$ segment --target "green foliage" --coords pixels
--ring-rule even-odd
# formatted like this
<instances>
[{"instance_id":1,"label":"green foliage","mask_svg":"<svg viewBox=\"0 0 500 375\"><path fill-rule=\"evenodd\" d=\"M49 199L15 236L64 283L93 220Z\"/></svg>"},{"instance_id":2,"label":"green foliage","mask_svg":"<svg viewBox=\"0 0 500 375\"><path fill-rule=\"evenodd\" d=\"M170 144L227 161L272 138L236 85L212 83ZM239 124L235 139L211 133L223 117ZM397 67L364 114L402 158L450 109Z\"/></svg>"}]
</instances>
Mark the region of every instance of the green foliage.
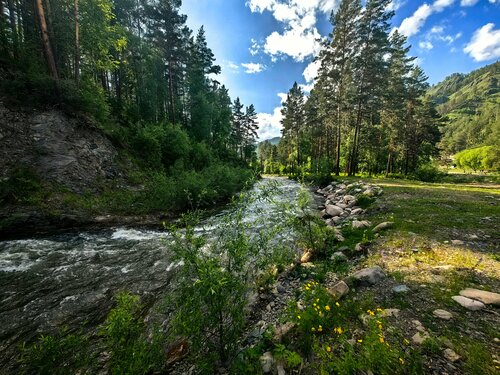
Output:
<instances>
[{"instance_id":1,"label":"green foliage","mask_svg":"<svg viewBox=\"0 0 500 375\"><path fill-rule=\"evenodd\" d=\"M477 148L470 149L457 153L454 157L455 161L458 167L463 169L477 171L500 171L500 148L493 146L484 146Z\"/></svg>"},{"instance_id":2,"label":"green foliage","mask_svg":"<svg viewBox=\"0 0 500 375\"><path fill-rule=\"evenodd\" d=\"M297 353L293 351L288 350L285 345L279 344L275 346L272 352L274 358L278 361L284 363L287 368L292 369L297 367L302 364L303 360L301 356Z\"/></svg>"},{"instance_id":3,"label":"green foliage","mask_svg":"<svg viewBox=\"0 0 500 375\"><path fill-rule=\"evenodd\" d=\"M100 333L104 340L104 344L109 353L109 360L110 372L113 374L146 374L159 369L163 366L164 358L162 340L159 334L155 333L150 342L146 337L145 325L141 318L141 307L138 296L132 295L128 293L120 293L117 297L117 305L109 314L102 328Z\"/></svg>"},{"instance_id":4,"label":"green foliage","mask_svg":"<svg viewBox=\"0 0 500 375\"><path fill-rule=\"evenodd\" d=\"M40 199L40 194L42 191L42 187L39 178L33 172L33 171L27 168L19 168L12 173L8 178L0 181L0 204L15 203L33 203Z\"/></svg>"},{"instance_id":5,"label":"green foliage","mask_svg":"<svg viewBox=\"0 0 500 375\"><path fill-rule=\"evenodd\" d=\"M53 375L77 373L83 369L88 369L93 359L90 354L90 345L88 337L80 334L71 334L65 330L54 336L49 335L40 337L37 342L30 346L23 346L20 358L22 373L30 374Z\"/></svg>"},{"instance_id":6,"label":"green foliage","mask_svg":"<svg viewBox=\"0 0 500 375\"><path fill-rule=\"evenodd\" d=\"M414 179L425 182L437 182L441 180L446 174L442 172L434 165L429 163L422 165L416 170L412 176Z\"/></svg>"}]
</instances>

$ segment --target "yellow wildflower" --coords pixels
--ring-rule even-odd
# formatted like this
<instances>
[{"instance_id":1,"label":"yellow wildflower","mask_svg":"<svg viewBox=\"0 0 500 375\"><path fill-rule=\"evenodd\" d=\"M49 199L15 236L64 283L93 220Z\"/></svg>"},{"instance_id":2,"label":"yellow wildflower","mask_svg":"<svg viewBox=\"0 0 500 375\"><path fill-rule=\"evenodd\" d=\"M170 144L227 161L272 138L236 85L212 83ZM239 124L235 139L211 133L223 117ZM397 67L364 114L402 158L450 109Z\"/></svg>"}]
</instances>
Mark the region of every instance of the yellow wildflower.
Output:
<instances>
[{"instance_id":1,"label":"yellow wildflower","mask_svg":"<svg viewBox=\"0 0 500 375\"><path fill-rule=\"evenodd\" d=\"M316 330L315 326L314 328L313 326L311 329L312 332L315 332Z\"/></svg>"},{"instance_id":2,"label":"yellow wildflower","mask_svg":"<svg viewBox=\"0 0 500 375\"><path fill-rule=\"evenodd\" d=\"M382 325L380 324L379 323L378 327L381 331L382 329Z\"/></svg>"},{"instance_id":3,"label":"yellow wildflower","mask_svg":"<svg viewBox=\"0 0 500 375\"><path fill-rule=\"evenodd\" d=\"M332 350L330 346L327 346L326 348L327 352L331 352Z\"/></svg>"},{"instance_id":4,"label":"yellow wildflower","mask_svg":"<svg viewBox=\"0 0 500 375\"><path fill-rule=\"evenodd\" d=\"M405 362L403 358L399 358L400 363L402 364L406 363Z\"/></svg>"},{"instance_id":5,"label":"yellow wildflower","mask_svg":"<svg viewBox=\"0 0 500 375\"><path fill-rule=\"evenodd\" d=\"M325 308L326 311L330 311L330 306L328 305L326 305Z\"/></svg>"},{"instance_id":6,"label":"yellow wildflower","mask_svg":"<svg viewBox=\"0 0 500 375\"><path fill-rule=\"evenodd\" d=\"M362 339L358 339L357 341L358 343L362 343L364 341Z\"/></svg>"},{"instance_id":7,"label":"yellow wildflower","mask_svg":"<svg viewBox=\"0 0 500 375\"><path fill-rule=\"evenodd\" d=\"M383 337L379 337L379 339L380 343L384 343L384 338Z\"/></svg>"},{"instance_id":8,"label":"yellow wildflower","mask_svg":"<svg viewBox=\"0 0 500 375\"><path fill-rule=\"evenodd\" d=\"M380 308L377 308L376 310L377 312L381 312L384 310Z\"/></svg>"},{"instance_id":9,"label":"yellow wildflower","mask_svg":"<svg viewBox=\"0 0 500 375\"><path fill-rule=\"evenodd\" d=\"M405 337L404 342L406 345L409 345L410 341L409 343L409 339L408 341Z\"/></svg>"},{"instance_id":10,"label":"yellow wildflower","mask_svg":"<svg viewBox=\"0 0 500 375\"><path fill-rule=\"evenodd\" d=\"M319 325L318 330L318 332L322 332L323 329L321 325Z\"/></svg>"},{"instance_id":11,"label":"yellow wildflower","mask_svg":"<svg viewBox=\"0 0 500 375\"><path fill-rule=\"evenodd\" d=\"M300 321L301 317L299 314L297 317Z\"/></svg>"},{"instance_id":12,"label":"yellow wildflower","mask_svg":"<svg viewBox=\"0 0 500 375\"><path fill-rule=\"evenodd\" d=\"M340 307L340 305L337 301L336 303L336 306L339 307Z\"/></svg>"},{"instance_id":13,"label":"yellow wildflower","mask_svg":"<svg viewBox=\"0 0 500 375\"><path fill-rule=\"evenodd\" d=\"M334 327L334 332L340 335L341 333L342 335L343 331L341 327L336 327L335 329Z\"/></svg>"},{"instance_id":14,"label":"yellow wildflower","mask_svg":"<svg viewBox=\"0 0 500 375\"><path fill-rule=\"evenodd\" d=\"M373 311L369 309L368 311L367 309L367 313L372 316L374 316L375 315Z\"/></svg>"}]
</instances>

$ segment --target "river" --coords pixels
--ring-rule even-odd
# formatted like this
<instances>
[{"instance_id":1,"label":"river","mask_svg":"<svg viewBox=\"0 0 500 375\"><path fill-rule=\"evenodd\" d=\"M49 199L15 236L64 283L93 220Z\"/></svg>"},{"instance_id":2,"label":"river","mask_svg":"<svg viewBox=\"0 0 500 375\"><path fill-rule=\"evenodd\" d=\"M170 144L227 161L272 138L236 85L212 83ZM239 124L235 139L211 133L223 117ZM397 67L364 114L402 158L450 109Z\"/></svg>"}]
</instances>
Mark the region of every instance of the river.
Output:
<instances>
[{"instance_id":1,"label":"river","mask_svg":"<svg viewBox=\"0 0 500 375\"><path fill-rule=\"evenodd\" d=\"M41 334L53 333L62 327L77 328L83 326L94 327L103 321L112 305L113 297L118 291L126 290L139 295L152 304L162 295L172 279L177 265L171 261L168 246L169 241L167 232L138 229L116 228L96 231L69 233L45 237L0 242L0 333L0 368L13 369L18 345L24 342L32 342ZM245 208L244 220L250 224L250 230L256 231L261 226L276 222L279 211L276 205L267 200L256 200ZM252 192L258 196L272 185L280 192L273 199L279 202L295 202L301 184L282 178L265 178L254 185ZM198 231L209 236L221 221L222 217L231 211L226 210L204 220ZM251 225L259 219L259 225Z\"/></svg>"}]
</instances>

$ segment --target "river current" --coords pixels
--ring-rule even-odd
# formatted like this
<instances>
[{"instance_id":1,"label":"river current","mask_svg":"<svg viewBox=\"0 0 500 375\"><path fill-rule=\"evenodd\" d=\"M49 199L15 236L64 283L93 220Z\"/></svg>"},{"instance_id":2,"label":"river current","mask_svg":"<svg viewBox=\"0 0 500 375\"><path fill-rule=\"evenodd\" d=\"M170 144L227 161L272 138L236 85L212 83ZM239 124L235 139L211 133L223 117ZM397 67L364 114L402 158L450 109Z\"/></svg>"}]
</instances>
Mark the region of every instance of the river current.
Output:
<instances>
[{"instance_id":1,"label":"river current","mask_svg":"<svg viewBox=\"0 0 500 375\"><path fill-rule=\"evenodd\" d=\"M138 294L153 304L169 284L178 265L171 261L168 247L169 241L167 232L141 229L115 228L97 231L68 233L41 238L26 239L0 242L0 368L11 367L18 346L23 342L31 342L41 334L53 333L62 327L96 326L103 321L112 305L113 297L118 291L128 291ZM279 213L276 205L266 200L256 200L244 209L244 221L250 224L249 230L258 231L261 226L275 222ZM257 195L272 186L279 192L274 201L294 203L301 185L296 182L280 178L265 178L255 184L252 190ZM205 220L197 230L209 236L211 231L216 229L222 217L231 211L225 210Z\"/></svg>"}]
</instances>

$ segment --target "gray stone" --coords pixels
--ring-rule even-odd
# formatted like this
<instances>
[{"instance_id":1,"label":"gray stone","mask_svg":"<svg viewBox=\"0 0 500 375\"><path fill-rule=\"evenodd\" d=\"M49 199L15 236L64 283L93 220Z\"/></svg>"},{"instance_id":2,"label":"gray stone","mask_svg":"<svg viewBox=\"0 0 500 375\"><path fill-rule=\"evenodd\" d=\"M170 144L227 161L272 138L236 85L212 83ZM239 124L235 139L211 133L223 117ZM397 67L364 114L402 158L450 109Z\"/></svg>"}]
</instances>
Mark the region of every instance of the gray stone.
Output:
<instances>
[{"instance_id":1,"label":"gray stone","mask_svg":"<svg viewBox=\"0 0 500 375\"><path fill-rule=\"evenodd\" d=\"M451 362L455 362L459 360L461 358L456 352L449 348L443 351L443 355L447 360Z\"/></svg>"},{"instance_id":2,"label":"gray stone","mask_svg":"<svg viewBox=\"0 0 500 375\"><path fill-rule=\"evenodd\" d=\"M361 229L369 227L371 224L370 222L365 220L363 221L354 220L352 223L352 227L355 229Z\"/></svg>"},{"instance_id":3,"label":"gray stone","mask_svg":"<svg viewBox=\"0 0 500 375\"><path fill-rule=\"evenodd\" d=\"M286 288L284 288L281 284L277 284L277 288L276 286L278 292L280 293L284 293L286 292Z\"/></svg>"},{"instance_id":4,"label":"gray stone","mask_svg":"<svg viewBox=\"0 0 500 375\"><path fill-rule=\"evenodd\" d=\"M361 208L355 208L351 211L351 215L359 215L363 213L363 209Z\"/></svg>"},{"instance_id":5,"label":"gray stone","mask_svg":"<svg viewBox=\"0 0 500 375\"><path fill-rule=\"evenodd\" d=\"M392 288L393 293L400 294L408 293L411 290L405 285L399 285Z\"/></svg>"},{"instance_id":6,"label":"gray stone","mask_svg":"<svg viewBox=\"0 0 500 375\"><path fill-rule=\"evenodd\" d=\"M325 210L327 214L333 217L342 215L343 211L341 208L333 205L327 205Z\"/></svg>"},{"instance_id":7,"label":"gray stone","mask_svg":"<svg viewBox=\"0 0 500 375\"><path fill-rule=\"evenodd\" d=\"M375 267L363 269L354 273L352 276L355 280L362 284L369 284L373 285L376 284L386 277L385 273L383 271L379 266L375 266Z\"/></svg>"},{"instance_id":8,"label":"gray stone","mask_svg":"<svg viewBox=\"0 0 500 375\"><path fill-rule=\"evenodd\" d=\"M295 323L289 322L286 323L276 328L274 336L274 341L281 342L283 338L284 337L295 327Z\"/></svg>"},{"instance_id":9,"label":"gray stone","mask_svg":"<svg viewBox=\"0 0 500 375\"><path fill-rule=\"evenodd\" d=\"M349 287L348 286L344 281L340 281L332 287L327 290L329 294L339 299L346 295L349 291Z\"/></svg>"},{"instance_id":10,"label":"gray stone","mask_svg":"<svg viewBox=\"0 0 500 375\"><path fill-rule=\"evenodd\" d=\"M459 304L469 310L474 311L480 310L484 308L485 306L482 302L476 301L472 299L462 296L453 296L452 299Z\"/></svg>"},{"instance_id":11,"label":"gray stone","mask_svg":"<svg viewBox=\"0 0 500 375\"><path fill-rule=\"evenodd\" d=\"M384 309L380 314L381 317L398 317L401 310L393 308L388 308L390 309Z\"/></svg>"},{"instance_id":12,"label":"gray stone","mask_svg":"<svg viewBox=\"0 0 500 375\"><path fill-rule=\"evenodd\" d=\"M384 222L376 226L373 230L374 233L376 233L389 228L393 226L394 224L394 222Z\"/></svg>"},{"instance_id":13,"label":"gray stone","mask_svg":"<svg viewBox=\"0 0 500 375\"><path fill-rule=\"evenodd\" d=\"M359 243L355 245L355 250L356 252L360 252L364 250L363 245L360 243Z\"/></svg>"},{"instance_id":14,"label":"gray stone","mask_svg":"<svg viewBox=\"0 0 500 375\"><path fill-rule=\"evenodd\" d=\"M363 195L370 197L376 196L375 195L375 193L373 189L370 188L366 189L363 193Z\"/></svg>"},{"instance_id":15,"label":"gray stone","mask_svg":"<svg viewBox=\"0 0 500 375\"><path fill-rule=\"evenodd\" d=\"M428 333L426 332L417 332L412 338L412 342L415 344L420 345L427 339L430 337Z\"/></svg>"},{"instance_id":16,"label":"gray stone","mask_svg":"<svg viewBox=\"0 0 500 375\"><path fill-rule=\"evenodd\" d=\"M338 202L340 203L335 203L335 207L336 206L342 209L346 209L348 206L345 204Z\"/></svg>"},{"instance_id":17,"label":"gray stone","mask_svg":"<svg viewBox=\"0 0 500 375\"><path fill-rule=\"evenodd\" d=\"M460 291L460 295L469 298L480 301L487 305L495 305L500 306L500 294L481 290L471 288L467 288L467 289Z\"/></svg>"},{"instance_id":18,"label":"gray stone","mask_svg":"<svg viewBox=\"0 0 500 375\"><path fill-rule=\"evenodd\" d=\"M345 195L343 199L343 201L347 204L351 203L349 202L353 202L357 199L354 196L350 195Z\"/></svg>"},{"instance_id":19,"label":"gray stone","mask_svg":"<svg viewBox=\"0 0 500 375\"><path fill-rule=\"evenodd\" d=\"M272 370L274 363L275 362L271 352L265 352L259 359L262 369L263 373L270 373Z\"/></svg>"},{"instance_id":20,"label":"gray stone","mask_svg":"<svg viewBox=\"0 0 500 375\"><path fill-rule=\"evenodd\" d=\"M452 240L451 243L452 245L459 246L463 246L465 244L464 241L460 240Z\"/></svg>"},{"instance_id":21,"label":"gray stone","mask_svg":"<svg viewBox=\"0 0 500 375\"><path fill-rule=\"evenodd\" d=\"M344 262L348 260L347 256L343 253L339 251L337 252L336 252L331 256L331 260L336 261L340 261Z\"/></svg>"},{"instance_id":22,"label":"gray stone","mask_svg":"<svg viewBox=\"0 0 500 375\"><path fill-rule=\"evenodd\" d=\"M433 315L439 318L444 320L448 320L452 319L453 315L449 312L445 310L439 309L437 309L433 311Z\"/></svg>"}]
</instances>

